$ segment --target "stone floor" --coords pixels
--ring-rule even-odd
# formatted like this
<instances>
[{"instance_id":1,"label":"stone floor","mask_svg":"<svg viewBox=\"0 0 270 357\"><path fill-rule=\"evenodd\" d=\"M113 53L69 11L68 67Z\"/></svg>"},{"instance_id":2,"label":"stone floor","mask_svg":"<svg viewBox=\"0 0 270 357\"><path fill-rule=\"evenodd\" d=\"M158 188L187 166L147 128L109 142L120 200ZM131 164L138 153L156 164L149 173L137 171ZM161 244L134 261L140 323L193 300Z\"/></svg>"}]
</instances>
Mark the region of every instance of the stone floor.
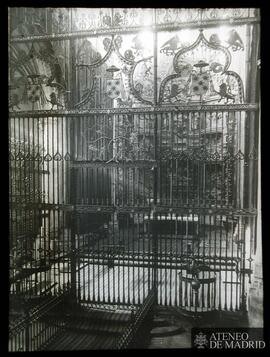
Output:
<instances>
[{"instance_id":1,"label":"stone floor","mask_svg":"<svg viewBox=\"0 0 270 357\"><path fill-rule=\"evenodd\" d=\"M247 327L248 323L245 317L242 318L233 314L212 315L207 318L201 317L196 318L196 319L189 316L184 316L175 308L163 307L159 307L155 314L148 344L145 348L150 349L172 349L191 348L191 328L194 327Z\"/></svg>"}]
</instances>

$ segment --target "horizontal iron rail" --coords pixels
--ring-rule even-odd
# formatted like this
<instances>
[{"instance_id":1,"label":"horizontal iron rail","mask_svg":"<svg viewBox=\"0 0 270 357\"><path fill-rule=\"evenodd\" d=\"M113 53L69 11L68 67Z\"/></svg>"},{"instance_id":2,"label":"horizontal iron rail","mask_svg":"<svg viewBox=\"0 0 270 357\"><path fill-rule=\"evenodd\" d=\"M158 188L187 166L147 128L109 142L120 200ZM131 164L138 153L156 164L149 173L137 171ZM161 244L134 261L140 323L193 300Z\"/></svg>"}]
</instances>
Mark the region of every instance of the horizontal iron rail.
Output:
<instances>
[{"instance_id":1,"label":"horizontal iron rail","mask_svg":"<svg viewBox=\"0 0 270 357\"><path fill-rule=\"evenodd\" d=\"M92 114L136 114L151 113L182 112L212 111L255 111L259 109L259 105L256 103L246 103L242 104L231 104L223 105L225 104L209 105L186 105L176 106L178 105L164 107L156 106L141 108L127 108L99 109L77 110L44 110L22 111L15 111L9 112L9 118L24 118L28 117L33 118L39 118L41 117L52 118L60 116L72 117L81 116Z\"/></svg>"},{"instance_id":2,"label":"horizontal iron rail","mask_svg":"<svg viewBox=\"0 0 270 357\"><path fill-rule=\"evenodd\" d=\"M187 205L179 207L165 206L153 206L152 204L148 206L135 206L95 205L80 205L44 203L45 204L35 203L28 203L20 204L10 203L10 210L40 210L44 211L49 210L55 211L56 210L60 211L73 212L80 214L95 213L132 213L130 214L139 213L144 213L151 214L154 209L156 214L163 214L167 215L166 220L170 221L175 219L174 215L180 215L178 216L189 214L202 216L207 215L216 216L214 215L227 216L244 216L249 217L257 215L257 209L251 208L227 207L211 207ZM150 214L150 217L146 217L145 221L149 220L150 221L154 219Z\"/></svg>"},{"instance_id":3,"label":"horizontal iron rail","mask_svg":"<svg viewBox=\"0 0 270 357\"><path fill-rule=\"evenodd\" d=\"M74 160L74 161L70 158L70 168L94 168L103 167L110 168L114 167L131 168L150 168L157 167L158 165L157 161L151 160L141 160L121 159L117 160L113 159L108 161L102 160L84 160L80 161ZM184 150L179 154L182 156L177 156L173 157L173 154L178 152L172 152L171 159L179 162L194 161L203 163L214 164L224 164L227 162L234 162L242 160L252 160L252 158L243 155L242 157L238 154L231 154L222 156L218 158L213 155L212 156L208 153L205 153L209 156L205 158L201 158L201 153L189 154L189 152ZM25 158L22 153L20 156L15 158L11 156L10 161L24 161L33 162L38 160L35 157ZM169 159L166 157L161 157L160 161L164 163ZM40 171L40 174L50 174L49 172L45 172ZM13 194L11 197L20 197L20 195ZM55 161L69 161L63 158L60 160ZM40 157L40 161L45 161L44 158ZM21 168L17 168L18 172ZM51 159L55 162L54 158ZM257 160L255 157L253 160Z\"/></svg>"},{"instance_id":4,"label":"horizontal iron rail","mask_svg":"<svg viewBox=\"0 0 270 357\"><path fill-rule=\"evenodd\" d=\"M12 322L10 327L9 330L9 336L10 338L16 334L20 331L24 330L29 324L35 321L43 316L48 312L58 305L58 304L62 302L63 298L66 297L67 292L66 291L62 293L62 294L51 297L47 300L31 309L28 312L27 316L24 316Z\"/></svg>"},{"instance_id":5,"label":"horizontal iron rail","mask_svg":"<svg viewBox=\"0 0 270 357\"><path fill-rule=\"evenodd\" d=\"M154 260L152 252L147 254L141 255L131 254L125 253L112 255L108 254L100 253L96 253L82 254L78 253L78 258L82 260L86 259L86 264L93 260L94 263L102 262L102 264L106 264L106 261L109 259L115 260L115 265L116 265L122 262L123 263L130 261L134 262L136 261L141 262L139 261L145 262L148 264L153 261L159 262L163 264L169 263L172 264L172 263L179 264L179 267L182 268L192 259L197 259L195 260L202 263L199 264L206 264L225 265L232 266L239 262L238 258L232 257L228 257L205 255L196 255L190 256L182 254L183 255L172 255L164 253L159 253Z\"/></svg>"},{"instance_id":6,"label":"horizontal iron rail","mask_svg":"<svg viewBox=\"0 0 270 357\"><path fill-rule=\"evenodd\" d=\"M162 261L163 263L176 261L175 262L182 264L190 261L190 259L195 259L202 264L223 264L225 263L232 266L235 262L239 262L239 258L232 256L231 257L227 256L219 256L209 255L205 254L204 256L196 254L191 256L187 254L173 254L168 253L168 254L160 252L156 257L156 261ZM141 261L147 260L147 264L148 262L153 260L154 254L150 252L148 253L142 253L138 252L136 255L136 252L124 252L112 254L102 251L98 252L97 251L84 253L77 252L79 259L89 259L91 256L91 259L103 259L105 260L109 258L126 260L130 260L134 261L136 260ZM232 263L226 263L226 261L230 262Z\"/></svg>"},{"instance_id":7,"label":"horizontal iron rail","mask_svg":"<svg viewBox=\"0 0 270 357\"><path fill-rule=\"evenodd\" d=\"M112 161L108 162L104 161L73 161L70 165L70 167L121 167L128 168L131 167L147 167L151 168L157 165L156 161L152 160L137 160L133 161L129 160L131 161Z\"/></svg>"},{"instance_id":8,"label":"horizontal iron rail","mask_svg":"<svg viewBox=\"0 0 270 357\"><path fill-rule=\"evenodd\" d=\"M28 36L14 37L10 39L10 44L18 43L22 43L44 41L48 40L52 41L56 41L73 39L80 38L101 36L105 35L126 34L130 34L149 29L149 26L128 26L126 27L103 28L101 29L99 28L81 31L77 31L65 33L37 35L33 36ZM200 22L196 21L182 22L176 22L164 24L150 25L156 31L171 31L180 29L185 28L199 28L204 27L204 28L217 26L224 25L233 26L243 24L254 23L258 23L261 21L256 17L245 17L241 18L234 18L222 20L212 19L214 20L201 20Z\"/></svg>"},{"instance_id":9,"label":"horizontal iron rail","mask_svg":"<svg viewBox=\"0 0 270 357\"><path fill-rule=\"evenodd\" d=\"M112 303L113 302L98 302L95 300L89 300L86 298L82 298L82 296L79 300L80 304L84 304L88 307L99 310L107 311L112 312L110 311L121 310L127 311L134 310L134 307L138 308L142 305L138 303L133 303L131 304L127 302L121 301L123 302L118 302L116 301Z\"/></svg>"},{"instance_id":10,"label":"horizontal iron rail","mask_svg":"<svg viewBox=\"0 0 270 357\"><path fill-rule=\"evenodd\" d=\"M155 264L153 263L141 263L132 261L132 268L151 268L164 269L167 271L181 269L185 269L176 263L173 266L173 263L164 264L158 263ZM216 267L212 268L203 269L200 271L205 272L218 272L223 271L232 272L236 271L235 266L229 266L226 264L211 263L212 265L216 265ZM116 267L130 267L130 262L126 261L127 262L122 262L116 261L114 265ZM102 262L100 259L100 261L96 261L94 262L95 266L102 266L106 265L106 262Z\"/></svg>"}]
</instances>

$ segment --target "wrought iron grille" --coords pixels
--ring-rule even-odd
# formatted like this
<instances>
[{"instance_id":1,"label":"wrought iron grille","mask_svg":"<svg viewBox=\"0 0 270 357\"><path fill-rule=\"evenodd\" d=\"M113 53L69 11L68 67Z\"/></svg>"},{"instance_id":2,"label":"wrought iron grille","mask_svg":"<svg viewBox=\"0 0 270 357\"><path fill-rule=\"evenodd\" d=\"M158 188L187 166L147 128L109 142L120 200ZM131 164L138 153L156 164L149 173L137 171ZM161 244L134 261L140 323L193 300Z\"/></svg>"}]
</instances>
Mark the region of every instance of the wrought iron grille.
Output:
<instances>
[{"instance_id":1,"label":"wrought iron grille","mask_svg":"<svg viewBox=\"0 0 270 357\"><path fill-rule=\"evenodd\" d=\"M230 31L226 44L219 36L217 18L220 23L229 21L222 17L222 12L207 9L190 12L149 9L141 15L122 10L99 13L92 23L75 11L60 14L46 10L49 22L38 26L32 23L19 24L23 12L13 8L11 19L12 37L10 43L10 101L9 132L10 146L10 296L33 297L56 295L67 290L74 301L92 306L111 305L129 309L143 304L153 290L157 304L175 306L193 314L218 310L245 311L247 307L247 286L252 274L253 248L256 243L256 175L258 155L257 120L258 105L242 75L256 64L256 50L250 66L236 70L237 64L245 59L251 47L250 32L258 18L253 10L231 12ZM143 33L154 46L144 47L138 30L143 30L144 16L157 26L152 33ZM186 26L193 29L188 35L188 44L183 39ZM73 13L67 22L62 19Z\"/></svg>"},{"instance_id":2,"label":"wrought iron grille","mask_svg":"<svg viewBox=\"0 0 270 357\"><path fill-rule=\"evenodd\" d=\"M157 269L159 289L159 303L187 307L200 306L189 299L197 292L191 287L195 280L201 284L199 300L202 307L239 309L247 274L251 273L251 235L246 238L246 225L256 218L256 207L245 208L243 199L244 169L257 160L256 150L245 151L239 133L251 118L255 107L232 111L223 105L209 110L161 110L157 112L146 110L134 113L127 111L82 114L78 113L38 114L35 119L23 114L13 114L10 118L10 133L17 145L11 145L10 159L11 171L19 175L21 182L33 177L30 188L25 184L19 193L21 201L16 200L17 192L11 184L11 217L13 221L11 236L12 247L11 288L13 292L42 293L49 289L56 292L68 283L74 284L78 300L101 303L138 304L144 300L154 281L153 269ZM155 144L158 148L156 159L154 149ZM156 123L158 136L154 136Z\"/></svg>"}]
</instances>

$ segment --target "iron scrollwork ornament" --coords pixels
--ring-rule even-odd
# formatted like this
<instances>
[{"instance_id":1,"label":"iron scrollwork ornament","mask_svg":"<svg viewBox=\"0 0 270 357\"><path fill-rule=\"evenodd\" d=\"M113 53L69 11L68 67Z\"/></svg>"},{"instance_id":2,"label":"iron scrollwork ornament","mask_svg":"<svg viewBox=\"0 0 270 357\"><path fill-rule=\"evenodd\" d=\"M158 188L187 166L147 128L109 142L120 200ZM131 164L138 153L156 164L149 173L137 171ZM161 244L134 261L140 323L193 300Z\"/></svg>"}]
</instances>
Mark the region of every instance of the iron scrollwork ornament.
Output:
<instances>
[{"instance_id":1,"label":"iron scrollwork ornament","mask_svg":"<svg viewBox=\"0 0 270 357\"><path fill-rule=\"evenodd\" d=\"M173 61L173 66L175 73L168 76L161 81L159 96L159 104L172 104L176 103L189 104L220 102L224 100L228 103L228 101L243 103L244 99L244 93L242 80L236 72L229 70L231 62L231 54L228 48L233 45L231 40L229 47L223 47L217 34L211 34L209 41L205 38L202 28L198 37L194 43L189 46L180 49L175 55ZM177 38L175 37L163 44L161 51L165 48L175 49L177 45ZM239 36L236 35L237 49L242 46L242 42ZM190 62L190 58L194 59Z\"/></svg>"}]
</instances>

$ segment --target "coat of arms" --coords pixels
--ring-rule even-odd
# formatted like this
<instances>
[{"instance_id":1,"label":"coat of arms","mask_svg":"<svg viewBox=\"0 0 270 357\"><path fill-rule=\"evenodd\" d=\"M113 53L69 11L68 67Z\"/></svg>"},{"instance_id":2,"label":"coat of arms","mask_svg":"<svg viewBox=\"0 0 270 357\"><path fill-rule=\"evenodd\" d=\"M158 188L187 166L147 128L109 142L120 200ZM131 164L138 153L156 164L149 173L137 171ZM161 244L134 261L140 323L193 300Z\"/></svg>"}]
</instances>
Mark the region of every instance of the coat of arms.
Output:
<instances>
[{"instance_id":1,"label":"coat of arms","mask_svg":"<svg viewBox=\"0 0 270 357\"><path fill-rule=\"evenodd\" d=\"M41 94L41 90L40 85L29 85L27 89L27 97L30 102L34 103L40 100Z\"/></svg>"},{"instance_id":2,"label":"coat of arms","mask_svg":"<svg viewBox=\"0 0 270 357\"><path fill-rule=\"evenodd\" d=\"M110 79L108 80L107 81L106 90L107 96L111 98L112 99L114 99L120 96L121 90L121 83L120 79Z\"/></svg>"},{"instance_id":3,"label":"coat of arms","mask_svg":"<svg viewBox=\"0 0 270 357\"><path fill-rule=\"evenodd\" d=\"M199 349L203 349L207 346L208 342L206 336L206 335L201 332L198 334L197 334L194 340L194 345Z\"/></svg>"},{"instance_id":4,"label":"coat of arms","mask_svg":"<svg viewBox=\"0 0 270 357\"><path fill-rule=\"evenodd\" d=\"M202 72L204 73L197 73L192 75L192 92L196 95L201 95L199 96L206 94L207 91L209 90L210 78L209 74L206 72Z\"/></svg>"}]
</instances>

